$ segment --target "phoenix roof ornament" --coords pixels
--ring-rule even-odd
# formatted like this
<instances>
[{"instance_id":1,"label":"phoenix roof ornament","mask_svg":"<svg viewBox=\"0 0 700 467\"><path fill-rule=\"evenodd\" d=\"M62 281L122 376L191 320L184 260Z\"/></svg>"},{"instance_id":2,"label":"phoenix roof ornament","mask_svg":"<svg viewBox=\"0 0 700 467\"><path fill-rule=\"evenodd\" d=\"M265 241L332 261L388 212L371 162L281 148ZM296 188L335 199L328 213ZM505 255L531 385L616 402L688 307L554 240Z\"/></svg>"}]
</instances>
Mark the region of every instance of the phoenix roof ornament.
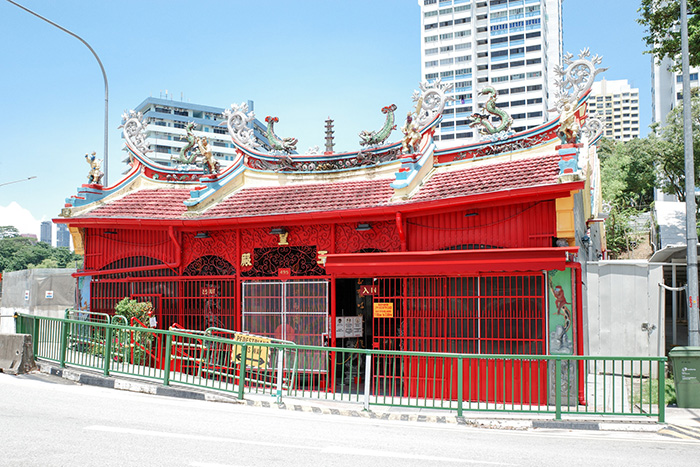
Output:
<instances>
[{"instance_id":1,"label":"phoenix roof ornament","mask_svg":"<svg viewBox=\"0 0 700 467\"><path fill-rule=\"evenodd\" d=\"M247 103L241 103L240 105L236 104L232 104L230 109L226 109L223 114L226 119L226 122L229 133L235 141L244 146L252 148L256 148L260 146L254 135L254 130L247 126L253 122L255 116L253 111L249 111Z\"/></svg>"},{"instance_id":2,"label":"phoenix roof ornament","mask_svg":"<svg viewBox=\"0 0 700 467\"><path fill-rule=\"evenodd\" d=\"M578 59L574 60L572 53L568 53L562 58L566 69L556 64L554 68L555 75L560 78L555 84L557 88L555 95L555 110L562 113L566 104L571 103L575 106L577 102L591 87L595 79L598 74L607 70L607 68L596 68L602 61L602 57L598 55L591 57L589 49L585 48L579 54Z\"/></svg>"},{"instance_id":3,"label":"phoenix roof ornament","mask_svg":"<svg viewBox=\"0 0 700 467\"><path fill-rule=\"evenodd\" d=\"M131 110L122 114L122 124L117 128L124 129L123 133L128 145L144 154L148 152L153 152L149 148L146 142L146 132L142 113Z\"/></svg>"}]
</instances>

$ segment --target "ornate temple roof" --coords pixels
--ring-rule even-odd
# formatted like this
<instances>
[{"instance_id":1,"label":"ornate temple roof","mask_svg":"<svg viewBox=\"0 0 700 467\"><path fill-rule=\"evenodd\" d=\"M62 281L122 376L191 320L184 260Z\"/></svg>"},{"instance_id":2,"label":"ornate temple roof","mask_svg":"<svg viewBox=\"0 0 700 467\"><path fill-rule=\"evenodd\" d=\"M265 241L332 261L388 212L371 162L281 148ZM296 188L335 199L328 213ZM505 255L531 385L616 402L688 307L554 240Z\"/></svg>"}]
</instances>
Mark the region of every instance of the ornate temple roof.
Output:
<instances>
[{"instance_id":1,"label":"ornate temple roof","mask_svg":"<svg viewBox=\"0 0 700 467\"><path fill-rule=\"evenodd\" d=\"M233 105L224 113L229 134L238 155L237 160L222 163L214 158L207 137L193 133L195 122L187 125L184 146L172 167L159 164L146 157L149 150L145 138L145 126L149 124L140 113L131 112L124 115L123 132L131 167L130 172L111 188L100 185L99 165L92 168L90 183L79 188L78 194L67 199L59 222L88 225L91 219L105 224L110 220L196 222L211 219L221 224L291 215L300 220L369 215L379 216L397 211L416 212L527 195L570 196L570 190L583 188L584 180L595 181L595 166L583 167L578 161L579 152L585 157L589 144L602 132L587 120L587 99L599 56L589 60L587 49L575 61L567 54L567 63L575 71L582 67L589 69L585 79L570 70L556 70L563 78L557 97L560 118L517 134L507 128L496 133L485 131L481 142L463 147L438 150L432 137L449 100L450 83L422 83L413 96L415 110L409 113L401 130L404 137L395 143L387 142L395 127L394 104L383 108L386 120L381 130L360 132L362 148L355 152L295 154L296 138L276 136L274 126L278 117L267 117L267 137L274 149L262 150L249 126L254 116L245 104ZM474 113L472 125L476 127L487 117ZM494 90L488 102L494 105L497 96Z\"/></svg>"},{"instance_id":2,"label":"ornate temple roof","mask_svg":"<svg viewBox=\"0 0 700 467\"><path fill-rule=\"evenodd\" d=\"M303 215L321 212L336 212L387 207L399 208L431 201L545 186L558 184L559 170L559 156L553 155L479 165L462 169L437 172L424 183L410 199L396 198L391 178L342 182L316 183L241 188L202 212L189 212L184 203L190 196L190 190L185 188L140 189L82 214L74 218L133 219L181 219L244 218L294 214Z\"/></svg>"}]
</instances>

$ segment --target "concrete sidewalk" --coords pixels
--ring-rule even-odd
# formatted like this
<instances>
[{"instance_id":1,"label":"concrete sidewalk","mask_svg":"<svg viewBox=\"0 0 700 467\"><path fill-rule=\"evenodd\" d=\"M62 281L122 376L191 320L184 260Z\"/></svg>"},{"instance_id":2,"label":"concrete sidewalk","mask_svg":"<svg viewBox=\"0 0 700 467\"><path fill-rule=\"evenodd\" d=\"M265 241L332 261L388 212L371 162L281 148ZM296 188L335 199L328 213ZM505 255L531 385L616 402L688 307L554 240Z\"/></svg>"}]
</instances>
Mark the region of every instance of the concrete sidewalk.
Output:
<instances>
[{"instance_id":1,"label":"concrete sidewalk","mask_svg":"<svg viewBox=\"0 0 700 467\"><path fill-rule=\"evenodd\" d=\"M456 424L487 428L518 430L539 429L566 429L611 431L654 432L671 435L674 428L691 434L690 438L700 440L700 409L666 408L666 423L658 423L655 418L623 416L563 415L563 420L554 420L552 414L474 412L465 411L463 416L457 416L456 411L418 408L371 406L370 411L364 411L361 403L344 401L317 399L302 399L286 396L280 405L269 394L245 394L245 399L241 400L225 393L176 385L168 386L132 377L106 377L94 371L76 368L62 368L53 362L37 361L38 369L43 373L67 379L76 383L157 395L209 401L233 403L270 409L388 420Z\"/></svg>"}]
</instances>

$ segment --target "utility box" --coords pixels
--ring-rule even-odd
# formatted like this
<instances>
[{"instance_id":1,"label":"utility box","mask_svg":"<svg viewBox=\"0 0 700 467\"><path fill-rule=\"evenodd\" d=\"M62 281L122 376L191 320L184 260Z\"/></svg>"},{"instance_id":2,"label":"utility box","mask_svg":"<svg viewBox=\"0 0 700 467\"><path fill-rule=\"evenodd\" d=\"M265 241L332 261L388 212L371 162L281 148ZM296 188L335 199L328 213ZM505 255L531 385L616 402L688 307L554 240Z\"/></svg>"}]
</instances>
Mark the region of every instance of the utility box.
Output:
<instances>
[{"instance_id":1,"label":"utility box","mask_svg":"<svg viewBox=\"0 0 700 467\"><path fill-rule=\"evenodd\" d=\"M668 352L673 366L674 380L678 407L683 408L700 408L700 347L680 346L682 347L675 347Z\"/></svg>"}]
</instances>

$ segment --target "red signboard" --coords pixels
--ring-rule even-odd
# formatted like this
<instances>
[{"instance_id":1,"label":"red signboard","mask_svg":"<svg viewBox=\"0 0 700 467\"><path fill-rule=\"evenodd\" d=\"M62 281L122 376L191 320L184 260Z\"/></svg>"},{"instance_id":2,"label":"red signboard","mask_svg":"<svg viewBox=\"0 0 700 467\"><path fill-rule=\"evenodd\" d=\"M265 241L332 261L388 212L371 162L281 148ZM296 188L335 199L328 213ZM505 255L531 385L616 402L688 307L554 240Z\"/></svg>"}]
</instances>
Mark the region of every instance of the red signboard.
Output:
<instances>
[{"instance_id":1,"label":"red signboard","mask_svg":"<svg viewBox=\"0 0 700 467\"><path fill-rule=\"evenodd\" d=\"M217 287L202 287L201 290L201 295L206 297L207 296L216 296L217 294Z\"/></svg>"},{"instance_id":2,"label":"red signboard","mask_svg":"<svg viewBox=\"0 0 700 467\"><path fill-rule=\"evenodd\" d=\"M376 285L362 285L360 286L359 295L362 296L373 296L377 294L378 292L378 286Z\"/></svg>"},{"instance_id":3,"label":"red signboard","mask_svg":"<svg viewBox=\"0 0 700 467\"><path fill-rule=\"evenodd\" d=\"M289 268L282 268L278 269L278 275L288 277L286 276L291 276L291 269Z\"/></svg>"}]
</instances>

